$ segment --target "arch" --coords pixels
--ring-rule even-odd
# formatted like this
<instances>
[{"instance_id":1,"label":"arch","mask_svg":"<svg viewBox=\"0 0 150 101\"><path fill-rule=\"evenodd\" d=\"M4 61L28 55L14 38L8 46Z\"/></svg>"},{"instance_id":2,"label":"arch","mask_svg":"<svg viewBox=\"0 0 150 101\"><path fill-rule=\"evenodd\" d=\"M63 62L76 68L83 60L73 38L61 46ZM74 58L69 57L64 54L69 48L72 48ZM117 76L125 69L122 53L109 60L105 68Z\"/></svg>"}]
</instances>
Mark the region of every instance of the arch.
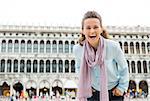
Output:
<instances>
[{"instance_id":1,"label":"arch","mask_svg":"<svg viewBox=\"0 0 150 101\"><path fill-rule=\"evenodd\" d=\"M37 83L33 80L29 80L26 84L26 90L30 98L31 98L31 97L36 95L37 85Z\"/></svg>"},{"instance_id":2,"label":"arch","mask_svg":"<svg viewBox=\"0 0 150 101\"><path fill-rule=\"evenodd\" d=\"M134 43L132 41L130 44L130 50L131 54L134 54Z\"/></svg>"},{"instance_id":3,"label":"arch","mask_svg":"<svg viewBox=\"0 0 150 101\"><path fill-rule=\"evenodd\" d=\"M31 40L28 40L27 43L27 53L33 52L32 51L32 44Z\"/></svg>"},{"instance_id":4,"label":"arch","mask_svg":"<svg viewBox=\"0 0 150 101\"><path fill-rule=\"evenodd\" d=\"M148 94L148 85L147 81L143 80L139 82L139 94L140 92L141 94L143 90L144 93L146 98ZM141 89L141 92L140 91Z\"/></svg>"},{"instance_id":5,"label":"arch","mask_svg":"<svg viewBox=\"0 0 150 101\"><path fill-rule=\"evenodd\" d=\"M141 61L138 61L137 63L137 67L138 73L142 73L141 66Z\"/></svg>"},{"instance_id":6,"label":"arch","mask_svg":"<svg viewBox=\"0 0 150 101\"><path fill-rule=\"evenodd\" d=\"M2 40L1 51L2 52L6 52L6 40Z\"/></svg>"},{"instance_id":7,"label":"arch","mask_svg":"<svg viewBox=\"0 0 150 101\"><path fill-rule=\"evenodd\" d=\"M6 81L1 81L0 88L0 96L10 96L10 86L8 82Z\"/></svg>"},{"instance_id":8,"label":"arch","mask_svg":"<svg viewBox=\"0 0 150 101\"><path fill-rule=\"evenodd\" d=\"M145 54L146 52L145 47L145 43L143 42L141 43L142 53Z\"/></svg>"},{"instance_id":9,"label":"arch","mask_svg":"<svg viewBox=\"0 0 150 101\"><path fill-rule=\"evenodd\" d=\"M21 81L18 81L16 80L13 85L13 89L16 91L14 92L20 96L22 91L23 91L23 87L24 89L23 84Z\"/></svg>"},{"instance_id":10,"label":"arch","mask_svg":"<svg viewBox=\"0 0 150 101\"><path fill-rule=\"evenodd\" d=\"M60 40L59 43L58 48L59 46L59 53L63 53L63 41Z\"/></svg>"},{"instance_id":11,"label":"arch","mask_svg":"<svg viewBox=\"0 0 150 101\"><path fill-rule=\"evenodd\" d=\"M148 73L147 68L147 62L145 61L143 61L143 71L144 73Z\"/></svg>"},{"instance_id":12,"label":"arch","mask_svg":"<svg viewBox=\"0 0 150 101\"><path fill-rule=\"evenodd\" d=\"M135 64L135 62L133 60L131 63L131 71L132 69L131 73L136 73Z\"/></svg>"},{"instance_id":13,"label":"arch","mask_svg":"<svg viewBox=\"0 0 150 101\"><path fill-rule=\"evenodd\" d=\"M55 95L56 95L57 90L59 93L59 94L63 94L63 90L62 89L63 85L62 81L61 81L58 79L54 80L54 82L52 84L52 90Z\"/></svg>"},{"instance_id":14,"label":"arch","mask_svg":"<svg viewBox=\"0 0 150 101\"><path fill-rule=\"evenodd\" d=\"M52 73L56 73L57 72L56 69L57 71L56 67L57 69L57 64L56 60L53 60L52 63Z\"/></svg>"},{"instance_id":15,"label":"arch","mask_svg":"<svg viewBox=\"0 0 150 101\"><path fill-rule=\"evenodd\" d=\"M126 41L124 44L124 51L127 55L128 51L128 43Z\"/></svg>"},{"instance_id":16,"label":"arch","mask_svg":"<svg viewBox=\"0 0 150 101\"><path fill-rule=\"evenodd\" d=\"M140 49L139 44L140 43L136 42L136 53L139 54L140 54Z\"/></svg>"},{"instance_id":17,"label":"arch","mask_svg":"<svg viewBox=\"0 0 150 101\"><path fill-rule=\"evenodd\" d=\"M65 73L69 73L69 60L65 60Z\"/></svg>"},{"instance_id":18,"label":"arch","mask_svg":"<svg viewBox=\"0 0 150 101\"><path fill-rule=\"evenodd\" d=\"M75 60L71 60L71 73L75 73Z\"/></svg>"},{"instance_id":19,"label":"arch","mask_svg":"<svg viewBox=\"0 0 150 101\"><path fill-rule=\"evenodd\" d=\"M52 47L52 53L57 53L57 44L56 40L53 40Z\"/></svg>"},{"instance_id":20,"label":"arch","mask_svg":"<svg viewBox=\"0 0 150 101\"><path fill-rule=\"evenodd\" d=\"M63 62L64 61L60 60L59 59L58 68L59 73L63 73Z\"/></svg>"},{"instance_id":21,"label":"arch","mask_svg":"<svg viewBox=\"0 0 150 101\"><path fill-rule=\"evenodd\" d=\"M71 54L73 51L73 47L75 44L75 42L73 41L71 41Z\"/></svg>"},{"instance_id":22,"label":"arch","mask_svg":"<svg viewBox=\"0 0 150 101\"><path fill-rule=\"evenodd\" d=\"M51 43L48 39L46 42L46 53L50 53L51 51Z\"/></svg>"},{"instance_id":23,"label":"arch","mask_svg":"<svg viewBox=\"0 0 150 101\"><path fill-rule=\"evenodd\" d=\"M130 80L129 83L128 92L133 93L135 95L136 90L137 92L136 87L136 82L134 80Z\"/></svg>"},{"instance_id":24,"label":"arch","mask_svg":"<svg viewBox=\"0 0 150 101\"><path fill-rule=\"evenodd\" d=\"M36 39L33 43L33 52L36 53L38 52L38 41Z\"/></svg>"},{"instance_id":25,"label":"arch","mask_svg":"<svg viewBox=\"0 0 150 101\"><path fill-rule=\"evenodd\" d=\"M51 65L50 60L46 60L46 73L50 73L51 72L50 69Z\"/></svg>"},{"instance_id":26,"label":"arch","mask_svg":"<svg viewBox=\"0 0 150 101\"><path fill-rule=\"evenodd\" d=\"M44 47L44 41L42 39L40 42L40 53L44 53L44 49L45 45Z\"/></svg>"},{"instance_id":27,"label":"arch","mask_svg":"<svg viewBox=\"0 0 150 101\"><path fill-rule=\"evenodd\" d=\"M42 60L40 60L39 65L39 71L40 73L44 73L44 61Z\"/></svg>"},{"instance_id":28,"label":"arch","mask_svg":"<svg viewBox=\"0 0 150 101\"><path fill-rule=\"evenodd\" d=\"M38 62L39 61L35 60L33 62L33 73L37 73L38 66Z\"/></svg>"},{"instance_id":29,"label":"arch","mask_svg":"<svg viewBox=\"0 0 150 101\"><path fill-rule=\"evenodd\" d=\"M65 41L65 53L69 53L69 42L67 41Z\"/></svg>"}]
</instances>

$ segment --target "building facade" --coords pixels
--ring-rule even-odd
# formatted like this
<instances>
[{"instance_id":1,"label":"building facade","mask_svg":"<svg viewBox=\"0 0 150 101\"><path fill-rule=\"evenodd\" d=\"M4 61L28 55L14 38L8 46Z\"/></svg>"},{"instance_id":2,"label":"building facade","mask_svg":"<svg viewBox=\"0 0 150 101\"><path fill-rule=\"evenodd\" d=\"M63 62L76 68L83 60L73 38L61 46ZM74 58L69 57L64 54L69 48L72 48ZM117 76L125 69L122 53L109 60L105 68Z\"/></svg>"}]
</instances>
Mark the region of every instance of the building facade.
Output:
<instances>
[{"instance_id":1,"label":"building facade","mask_svg":"<svg viewBox=\"0 0 150 101\"><path fill-rule=\"evenodd\" d=\"M2 25L4 26L0 26L0 96L8 96L14 94L20 94L20 96L22 92L27 92L30 96L35 95L39 96L46 95L51 95L52 90L55 94L57 90L61 95L65 95L68 91L72 96L76 96L77 87L78 81L78 75L75 70L75 61L72 52L74 44L78 44L78 39L80 35L80 27L52 26L28 26L6 25L8 26ZM129 69L130 77L130 82L129 89L134 92L142 90L149 95L150 89L150 27L142 27L138 26L132 27L124 26L117 27L119 26L107 26L106 28L110 34L111 39L119 42L121 47L125 54L127 61Z\"/></svg>"}]
</instances>

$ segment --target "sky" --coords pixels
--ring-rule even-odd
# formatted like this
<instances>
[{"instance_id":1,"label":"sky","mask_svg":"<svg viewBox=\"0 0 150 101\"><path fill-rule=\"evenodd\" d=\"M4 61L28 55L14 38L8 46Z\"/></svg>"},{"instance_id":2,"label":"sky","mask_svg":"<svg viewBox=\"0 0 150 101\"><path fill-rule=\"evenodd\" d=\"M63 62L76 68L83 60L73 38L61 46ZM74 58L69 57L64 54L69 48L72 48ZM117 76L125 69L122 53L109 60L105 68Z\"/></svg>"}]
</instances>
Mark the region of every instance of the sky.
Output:
<instances>
[{"instance_id":1,"label":"sky","mask_svg":"<svg viewBox=\"0 0 150 101\"><path fill-rule=\"evenodd\" d=\"M98 12L102 17L103 25L106 26L138 26L136 25L145 26L150 26L150 8L149 3L150 5L150 0L0 0L0 25L42 25L49 26L47 25L72 26L81 26L81 21L83 16L86 12L90 10L94 10Z\"/></svg>"}]
</instances>

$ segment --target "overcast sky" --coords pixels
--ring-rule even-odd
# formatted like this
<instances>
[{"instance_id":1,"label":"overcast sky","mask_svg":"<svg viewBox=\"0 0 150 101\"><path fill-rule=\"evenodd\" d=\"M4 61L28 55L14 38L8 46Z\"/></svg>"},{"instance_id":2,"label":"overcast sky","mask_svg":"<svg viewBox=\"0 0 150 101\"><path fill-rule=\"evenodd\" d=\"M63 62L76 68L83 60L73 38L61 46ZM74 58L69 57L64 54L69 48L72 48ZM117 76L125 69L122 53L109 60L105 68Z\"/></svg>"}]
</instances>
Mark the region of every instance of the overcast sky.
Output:
<instances>
[{"instance_id":1,"label":"overcast sky","mask_svg":"<svg viewBox=\"0 0 150 101\"><path fill-rule=\"evenodd\" d=\"M89 10L94 10L98 12L102 17L104 26L110 25L113 26L113 25L126 26L126 25L133 26L139 25L144 26L150 26L150 0L0 0L0 25L14 24L21 25L57 25L76 26L80 26L81 20L85 12Z\"/></svg>"}]
</instances>

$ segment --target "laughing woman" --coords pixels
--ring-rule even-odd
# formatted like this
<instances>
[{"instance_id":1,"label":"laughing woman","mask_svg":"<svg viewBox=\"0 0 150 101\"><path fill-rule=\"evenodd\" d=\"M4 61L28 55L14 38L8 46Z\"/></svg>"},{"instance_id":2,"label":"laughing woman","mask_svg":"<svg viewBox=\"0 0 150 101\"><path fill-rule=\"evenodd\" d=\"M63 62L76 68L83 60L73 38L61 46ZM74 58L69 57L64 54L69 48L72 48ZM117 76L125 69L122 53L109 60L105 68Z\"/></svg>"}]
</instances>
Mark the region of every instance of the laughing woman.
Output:
<instances>
[{"instance_id":1,"label":"laughing woman","mask_svg":"<svg viewBox=\"0 0 150 101\"><path fill-rule=\"evenodd\" d=\"M124 54L121 49L118 43L109 39L108 38L108 33L103 29L101 16L96 12L94 11L89 11L87 12L86 12L82 20L82 32L81 36L79 40L79 44L76 44L73 48L73 52L75 56L76 65L75 63L76 70L79 74L79 83L78 88L77 97L79 101L123 101L124 98L123 95L127 90L128 88L129 78L128 67Z\"/></svg>"}]
</instances>

